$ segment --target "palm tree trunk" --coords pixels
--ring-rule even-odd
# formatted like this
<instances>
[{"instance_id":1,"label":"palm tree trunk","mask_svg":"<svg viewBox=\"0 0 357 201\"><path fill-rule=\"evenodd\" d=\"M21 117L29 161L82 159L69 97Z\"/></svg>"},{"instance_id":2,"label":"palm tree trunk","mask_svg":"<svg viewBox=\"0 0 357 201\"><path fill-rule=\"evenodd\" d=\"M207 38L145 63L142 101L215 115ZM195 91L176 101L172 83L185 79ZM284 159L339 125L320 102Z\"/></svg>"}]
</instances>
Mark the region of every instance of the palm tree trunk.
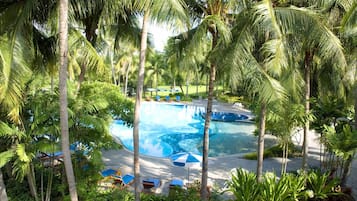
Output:
<instances>
[{"instance_id":1,"label":"palm tree trunk","mask_svg":"<svg viewBox=\"0 0 357 201\"><path fill-rule=\"evenodd\" d=\"M305 114L308 115L310 111L310 101L309 103L310 95L310 77L311 71L310 67L312 58L312 53L310 52L306 52L305 55ZM306 170L307 166L308 155L309 137L308 139L309 133L309 121L308 119L305 123L303 141L303 152L302 169L305 170Z\"/></svg>"},{"instance_id":2,"label":"palm tree trunk","mask_svg":"<svg viewBox=\"0 0 357 201\"><path fill-rule=\"evenodd\" d=\"M112 52L110 56L110 60L112 75L113 82L116 86L117 84L117 80L115 74L115 69L113 65L113 54Z\"/></svg>"},{"instance_id":3,"label":"palm tree trunk","mask_svg":"<svg viewBox=\"0 0 357 201\"><path fill-rule=\"evenodd\" d=\"M212 108L213 99L214 93L214 85L216 70L216 63L213 61L211 61L210 72L208 91L208 96L206 112L205 119L204 131L203 148L202 172L201 185L201 192L200 196L202 201L208 200L207 182L208 178L208 163L209 141L209 129L211 120ZM210 31L212 35L212 50L216 47L218 38L218 33L212 30L213 31Z\"/></svg>"},{"instance_id":4,"label":"palm tree trunk","mask_svg":"<svg viewBox=\"0 0 357 201\"><path fill-rule=\"evenodd\" d=\"M80 67L81 71L79 76L78 81L77 91L79 91L81 86L81 83L84 81L86 72L86 64L82 64L84 65L80 65Z\"/></svg>"},{"instance_id":5,"label":"palm tree trunk","mask_svg":"<svg viewBox=\"0 0 357 201\"><path fill-rule=\"evenodd\" d=\"M36 186L36 183L34 169L33 164L30 164L29 168L29 172L26 174L30 190L32 197L37 201L39 200L38 197Z\"/></svg>"},{"instance_id":6,"label":"palm tree trunk","mask_svg":"<svg viewBox=\"0 0 357 201\"><path fill-rule=\"evenodd\" d=\"M155 89L156 89L155 92L155 96L158 96L158 72L157 70L155 74L156 76Z\"/></svg>"},{"instance_id":7,"label":"palm tree trunk","mask_svg":"<svg viewBox=\"0 0 357 201\"><path fill-rule=\"evenodd\" d=\"M354 98L355 96L354 101L354 109L355 113L354 120L354 129L357 130L357 81L355 81L354 88ZM356 72L356 77L357 75L357 70Z\"/></svg>"},{"instance_id":8,"label":"palm tree trunk","mask_svg":"<svg viewBox=\"0 0 357 201\"><path fill-rule=\"evenodd\" d=\"M188 77L187 75L186 86L186 96L185 94L186 98L188 96L189 84Z\"/></svg>"},{"instance_id":9,"label":"palm tree trunk","mask_svg":"<svg viewBox=\"0 0 357 201\"><path fill-rule=\"evenodd\" d=\"M341 181L341 186L346 186L347 179L349 174L350 174L351 167L354 156L354 154L350 154L352 155L349 155L343 166L343 169Z\"/></svg>"},{"instance_id":10,"label":"palm tree trunk","mask_svg":"<svg viewBox=\"0 0 357 201\"><path fill-rule=\"evenodd\" d=\"M67 97L67 76L68 56L67 58L68 50L68 0L60 0L59 4L60 8L59 34L60 63L59 80L60 105L60 120L62 152L63 152L65 169L69 188L70 197L72 201L78 201L78 197L77 195L75 179L73 169L69 147L69 136L68 121L68 117L67 104L68 106Z\"/></svg>"},{"instance_id":11,"label":"palm tree trunk","mask_svg":"<svg viewBox=\"0 0 357 201\"><path fill-rule=\"evenodd\" d=\"M134 143L134 164L135 186L135 200L138 201L140 200L140 174L139 151L139 128L140 112L140 108L142 97L144 80L145 66L146 53L147 45L148 23L149 19L149 11L145 11L143 19L142 30L141 40L140 57L140 64L139 66L138 77L136 95L135 111L134 118L133 139Z\"/></svg>"},{"instance_id":12,"label":"palm tree trunk","mask_svg":"<svg viewBox=\"0 0 357 201\"><path fill-rule=\"evenodd\" d=\"M198 97L199 81L197 80L199 80L198 75L196 77L196 96Z\"/></svg>"},{"instance_id":13,"label":"palm tree trunk","mask_svg":"<svg viewBox=\"0 0 357 201\"><path fill-rule=\"evenodd\" d=\"M262 178L263 167L264 151L264 140L265 130L266 112L266 107L267 107L265 102L263 102L261 106L260 117L259 129L258 144L258 150L257 169L257 181L260 182Z\"/></svg>"},{"instance_id":14,"label":"palm tree trunk","mask_svg":"<svg viewBox=\"0 0 357 201\"><path fill-rule=\"evenodd\" d=\"M6 187L4 183L3 176L1 169L0 167L0 200L3 201L8 201L8 199L6 191Z\"/></svg>"},{"instance_id":15,"label":"palm tree trunk","mask_svg":"<svg viewBox=\"0 0 357 201\"><path fill-rule=\"evenodd\" d=\"M127 64L127 65L125 77L125 83L124 92L124 96L127 96L127 92L128 80L128 76L130 68L130 65L132 64L128 63Z\"/></svg>"},{"instance_id":16,"label":"palm tree trunk","mask_svg":"<svg viewBox=\"0 0 357 201\"><path fill-rule=\"evenodd\" d=\"M121 90L120 84L121 86L121 81L120 70L118 73L118 83L117 84L120 90Z\"/></svg>"}]
</instances>

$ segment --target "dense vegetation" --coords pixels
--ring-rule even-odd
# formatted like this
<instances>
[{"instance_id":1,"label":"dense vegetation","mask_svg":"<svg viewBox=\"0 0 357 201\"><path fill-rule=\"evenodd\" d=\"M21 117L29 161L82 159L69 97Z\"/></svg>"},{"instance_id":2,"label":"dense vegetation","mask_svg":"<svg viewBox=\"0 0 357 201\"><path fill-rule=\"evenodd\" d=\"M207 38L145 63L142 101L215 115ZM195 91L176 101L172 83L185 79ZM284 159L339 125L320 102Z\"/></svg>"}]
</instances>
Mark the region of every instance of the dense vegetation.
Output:
<instances>
[{"instance_id":1,"label":"dense vegetation","mask_svg":"<svg viewBox=\"0 0 357 201\"><path fill-rule=\"evenodd\" d=\"M330 194L323 189L328 186L326 175L329 171L339 180L332 185L345 187L352 161L355 157L357 145L357 73L356 68L357 48L357 2L352 0L241 0L209 0L205 1L185 0L69 0L7 0L0 3L0 200L92 200L98 192L97 199L110 200L140 200L139 185L138 135L139 111L143 92L149 88L156 89L163 85L176 89L184 101L202 96L208 99L204 134L202 176L200 185L192 195L183 193L184 198L207 200L208 151L210 116L213 99L241 102L255 113L258 130L257 170L255 175L237 171L259 188L252 197L239 191L242 184L232 177L230 188L237 200L270 199L280 189L286 199L313 200L328 199ZM100 192L97 187L100 177L98 171L102 169L101 150L118 147L111 138L108 127L114 118L120 118L134 127L134 151L135 195L125 191ZM291 136L300 128L304 133L302 151L303 162L302 170L308 171L309 136L312 129L319 133L324 155L321 159L321 176L312 173L295 176L286 173L287 159L293 148ZM284 161L281 172L283 176L278 180L263 175L264 136L267 132L278 138ZM169 39L163 52L154 51L147 30L150 21L166 24L175 29L177 34ZM305 196L314 182L321 184L318 192L313 189L315 197ZM144 195L141 200L159 200L172 199L164 196ZM156 91L143 94L149 99L158 95ZM65 158L51 157L62 150ZM198 88L205 85L204 93ZM196 89L189 93L188 86ZM287 183L295 185L289 189Z\"/></svg>"}]
</instances>

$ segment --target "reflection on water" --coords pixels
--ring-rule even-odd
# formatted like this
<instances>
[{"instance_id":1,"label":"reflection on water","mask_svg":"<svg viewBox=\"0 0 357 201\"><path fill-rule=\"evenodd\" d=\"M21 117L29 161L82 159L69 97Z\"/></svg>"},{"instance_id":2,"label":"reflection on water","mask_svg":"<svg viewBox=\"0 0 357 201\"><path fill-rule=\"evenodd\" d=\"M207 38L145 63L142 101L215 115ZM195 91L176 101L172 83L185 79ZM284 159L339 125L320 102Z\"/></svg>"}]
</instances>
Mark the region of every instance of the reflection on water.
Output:
<instances>
[{"instance_id":1,"label":"reflection on water","mask_svg":"<svg viewBox=\"0 0 357 201\"><path fill-rule=\"evenodd\" d=\"M204 120L199 114L203 112L205 108L188 105L175 105L144 102L141 107L139 135L140 153L145 155L161 157L168 157L172 154L185 151L201 154L204 125ZM252 134L255 129L255 125L248 123L233 123L212 121L210 128L210 145L209 156L220 156L243 153L255 151L257 142L256 138ZM120 140L127 149L133 150L132 129L123 125L121 121L115 121L111 126L111 133Z\"/></svg>"}]
</instances>

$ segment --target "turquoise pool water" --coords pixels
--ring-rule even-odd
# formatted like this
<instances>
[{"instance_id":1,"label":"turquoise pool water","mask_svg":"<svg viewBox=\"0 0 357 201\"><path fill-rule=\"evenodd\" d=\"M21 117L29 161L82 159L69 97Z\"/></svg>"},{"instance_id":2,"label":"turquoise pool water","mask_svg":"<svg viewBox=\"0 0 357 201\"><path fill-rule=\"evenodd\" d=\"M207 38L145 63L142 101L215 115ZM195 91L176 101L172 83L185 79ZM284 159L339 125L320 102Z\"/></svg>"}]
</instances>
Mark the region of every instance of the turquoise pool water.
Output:
<instances>
[{"instance_id":1,"label":"turquoise pool water","mask_svg":"<svg viewBox=\"0 0 357 201\"><path fill-rule=\"evenodd\" d=\"M201 114L205 112L205 108L189 105L178 105L149 102L143 102L141 108L139 139L140 154L159 157L168 157L173 154L181 152L192 152L201 155L204 126L204 120ZM252 134L256 127L253 123L235 122L229 122L211 121L210 132L210 145L209 156L221 156L244 153L248 152L255 151L257 142L256 137ZM133 128L126 127L121 120L115 120L111 126L111 132L113 136L120 140L127 149L133 151L133 141L132 136Z\"/></svg>"}]
</instances>

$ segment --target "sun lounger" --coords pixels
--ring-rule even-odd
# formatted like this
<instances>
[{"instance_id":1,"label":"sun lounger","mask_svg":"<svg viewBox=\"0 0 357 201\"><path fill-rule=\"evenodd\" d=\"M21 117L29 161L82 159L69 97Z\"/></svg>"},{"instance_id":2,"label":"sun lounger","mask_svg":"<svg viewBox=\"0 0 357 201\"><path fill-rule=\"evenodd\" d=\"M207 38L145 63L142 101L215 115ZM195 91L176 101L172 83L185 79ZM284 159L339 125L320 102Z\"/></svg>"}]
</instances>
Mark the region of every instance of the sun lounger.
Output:
<instances>
[{"instance_id":1,"label":"sun lounger","mask_svg":"<svg viewBox=\"0 0 357 201\"><path fill-rule=\"evenodd\" d=\"M98 185L103 188L112 188L114 187L113 182L115 181L114 178L115 177L119 176L122 173L118 170L114 170L116 169L108 168L110 169L101 170L103 171L99 172L102 177L103 178L98 181Z\"/></svg>"},{"instance_id":2,"label":"sun lounger","mask_svg":"<svg viewBox=\"0 0 357 201\"><path fill-rule=\"evenodd\" d=\"M171 199L175 199L178 195L182 195L182 192L185 191L184 184L183 180L179 179L172 179L169 185L169 198Z\"/></svg>"},{"instance_id":3,"label":"sun lounger","mask_svg":"<svg viewBox=\"0 0 357 201\"><path fill-rule=\"evenodd\" d=\"M115 177L117 177L121 175L121 174L120 170L116 170L111 168L104 170L100 172L100 173L103 178L100 182L108 182L110 179L112 184L115 179Z\"/></svg>"},{"instance_id":4,"label":"sun lounger","mask_svg":"<svg viewBox=\"0 0 357 201\"><path fill-rule=\"evenodd\" d=\"M133 182L134 184L134 177L135 179L134 175L130 174L126 174L122 176L115 176L114 179L114 183L115 185L119 184L122 187L126 187L132 184Z\"/></svg>"},{"instance_id":5,"label":"sun lounger","mask_svg":"<svg viewBox=\"0 0 357 201\"><path fill-rule=\"evenodd\" d=\"M108 177L118 175L118 173L117 175L118 171L110 168L105 170L104 170L99 173L104 177Z\"/></svg>"},{"instance_id":6,"label":"sun lounger","mask_svg":"<svg viewBox=\"0 0 357 201\"><path fill-rule=\"evenodd\" d=\"M143 192L151 192L152 189L156 189L156 188L160 187L161 183L161 180L156 178L148 178L150 179L146 179L142 180L143 188Z\"/></svg>"},{"instance_id":7,"label":"sun lounger","mask_svg":"<svg viewBox=\"0 0 357 201\"><path fill-rule=\"evenodd\" d=\"M184 182L182 180L178 179L173 179L170 183L170 188L176 188L174 187L182 188L184 186Z\"/></svg>"}]
</instances>

